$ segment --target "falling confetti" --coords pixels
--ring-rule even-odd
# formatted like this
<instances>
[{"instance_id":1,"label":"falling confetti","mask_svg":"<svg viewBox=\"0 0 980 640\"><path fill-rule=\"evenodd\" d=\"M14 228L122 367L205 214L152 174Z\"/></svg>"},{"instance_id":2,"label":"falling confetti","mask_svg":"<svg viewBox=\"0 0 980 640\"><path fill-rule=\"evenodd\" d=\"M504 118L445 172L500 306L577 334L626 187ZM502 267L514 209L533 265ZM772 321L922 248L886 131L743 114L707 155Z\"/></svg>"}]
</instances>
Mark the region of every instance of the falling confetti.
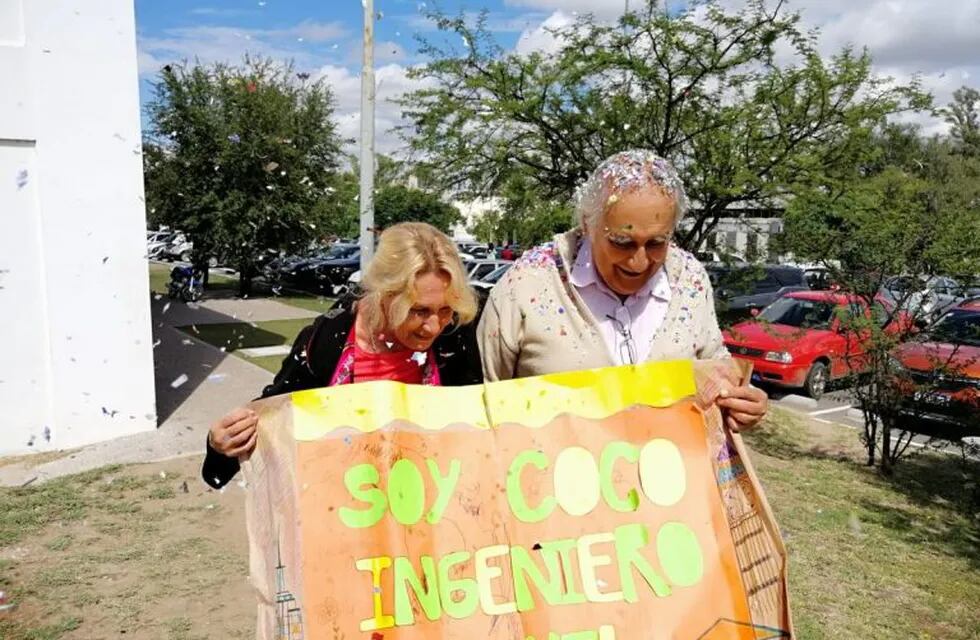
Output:
<instances>
[{"instance_id":1,"label":"falling confetti","mask_svg":"<svg viewBox=\"0 0 980 640\"><path fill-rule=\"evenodd\" d=\"M15 181L16 185L19 190L26 186L28 182L28 170L21 170L16 174Z\"/></svg>"},{"instance_id":2,"label":"falling confetti","mask_svg":"<svg viewBox=\"0 0 980 640\"><path fill-rule=\"evenodd\" d=\"M159 476L162 479L166 479L167 475L165 471L160 471Z\"/></svg>"},{"instance_id":3,"label":"falling confetti","mask_svg":"<svg viewBox=\"0 0 980 640\"><path fill-rule=\"evenodd\" d=\"M237 134L233 134L229 136L228 135L228 140L233 143L238 144L241 140L239 135Z\"/></svg>"},{"instance_id":4,"label":"falling confetti","mask_svg":"<svg viewBox=\"0 0 980 640\"><path fill-rule=\"evenodd\" d=\"M177 389L188 381L188 376L185 374L181 374L180 376L171 382L171 387Z\"/></svg>"}]
</instances>

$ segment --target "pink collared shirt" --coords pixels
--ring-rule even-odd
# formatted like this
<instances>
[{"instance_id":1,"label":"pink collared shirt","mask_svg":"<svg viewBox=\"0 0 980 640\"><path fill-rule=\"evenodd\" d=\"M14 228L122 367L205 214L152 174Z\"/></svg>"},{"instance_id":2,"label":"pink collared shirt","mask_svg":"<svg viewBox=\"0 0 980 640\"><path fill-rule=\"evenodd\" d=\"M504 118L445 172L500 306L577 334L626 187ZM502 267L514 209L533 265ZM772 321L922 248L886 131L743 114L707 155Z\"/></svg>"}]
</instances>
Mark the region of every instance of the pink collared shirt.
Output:
<instances>
[{"instance_id":1,"label":"pink collared shirt","mask_svg":"<svg viewBox=\"0 0 980 640\"><path fill-rule=\"evenodd\" d=\"M671 296L671 291L665 268L659 269L641 289L623 301L602 280L593 264L590 240L583 239L570 274L570 280L595 318L608 351L615 363L622 364L632 364L647 361L654 336L664 321Z\"/></svg>"}]
</instances>

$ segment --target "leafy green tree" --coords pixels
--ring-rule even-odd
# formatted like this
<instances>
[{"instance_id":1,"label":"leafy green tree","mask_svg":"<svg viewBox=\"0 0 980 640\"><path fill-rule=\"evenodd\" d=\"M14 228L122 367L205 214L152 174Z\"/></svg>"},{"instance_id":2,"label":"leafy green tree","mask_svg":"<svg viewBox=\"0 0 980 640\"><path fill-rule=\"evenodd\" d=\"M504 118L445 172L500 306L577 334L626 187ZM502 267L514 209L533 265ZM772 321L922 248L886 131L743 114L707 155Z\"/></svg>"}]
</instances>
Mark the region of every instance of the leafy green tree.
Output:
<instances>
[{"instance_id":1,"label":"leafy green tree","mask_svg":"<svg viewBox=\"0 0 980 640\"><path fill-rule=\"evenodd\" d=\"M292 67L267 59L245 58L243 66L182 64L165 65L155 87L155 96L147 108L150 121L149 136L145 143L145 174L147 198L154 220L184 229L193 241L197 262L216 257L240 271L240 294L247 294L262 254L294 249L319 238L330 225L337 209L335 177L342 142L333 123L333 96L321 81L311 82L305 74L295 74Z\"/></svg>"},{"instance_id":2,"label":"leafy green tree","mask_svg":"<svg viewBox=\"0 0 980 640\"><path fill-rule=\"evenodd\" d=\"M639 147L654 150L677 165L695 206L692 226L678 238L682 246L698 247L722 217L741 217L747 207L775 206L800 189L849 177L865 153L872 131L889 116L906 110L928 108L931 99L919 91L917 81L903 87L873 74L869 54L846 49L825 60L816 49L817 34L801 31L799 14L784 12L782 2L749 1L741 11L730 12L713 3L695 3L681 12L663 10L655 0L648 0L613 26L583 14L573 25L555 30L556 52L518 54L499 47L487 29L485 15L474 23L437 13L430 14L449 44L423 42L422 53L430 59L411 74L426 86L405 96L402 103L409 123L402 132L416 154L430 163L443 187L470 196L491 196L516 175L526 176L542 201L567 199L599 162L616 151Z\"/></svg>"},{"instance_id":3,"label":"leafy green tree","mask_svg":"<svg viewBox=\"0 0 980 640\"><path fill-rule=\"evenodd\" d=\"M524 247L529 247L550 240L558 233L568 230L572 225L572 212L568 203L560 200L542 198L531 181L524 176L515 175L502 186L500 198L501 203L500 210L487 212L476 221L469 231L480 241L515 242Z\"/></svg>"},{"instance_id":4,"label":"leafy green tree","mask_svg":"<svg viewBox=\"0 0 980 640\"><path fill-rule=\"evenodd\" d=\"M886 475L907 450L917 426L914 417L900 411L910 392L911 374L905 375L894 356L896 346L915 337L918 327L934 319L917 297L927 278L937 275L980 273L980 162L953 152L948 140L922 140L916 128L900 127L887 129L876 141L867 163L846 182L821 184L797 195L787 207L782 247L802 259L825 265L839 289L876 312L869 315L846 313L839 318L841 332L862 355L845 361L855 397L864 414L863 441L867 449L869 466L878 463ZM914 285L903 289L889 286L894 276L901 276ZM957 359L951 357L933 364L935 371L948 370ZM931 393L935 383L916 381L918 393Z\"/></svg>"},{"instance_id":5,"label":"leafy green tree","mask_svg":"<svg viewBox=\"0 0 980 640\"><path fill-rule=\"evenodd\" d=\"M946 120L951 126L951 135L958 150L965 154L980 158L980 93L976 89L964 86L954 92L953 100L942 112Z\"/></svg>"}]
</instances>

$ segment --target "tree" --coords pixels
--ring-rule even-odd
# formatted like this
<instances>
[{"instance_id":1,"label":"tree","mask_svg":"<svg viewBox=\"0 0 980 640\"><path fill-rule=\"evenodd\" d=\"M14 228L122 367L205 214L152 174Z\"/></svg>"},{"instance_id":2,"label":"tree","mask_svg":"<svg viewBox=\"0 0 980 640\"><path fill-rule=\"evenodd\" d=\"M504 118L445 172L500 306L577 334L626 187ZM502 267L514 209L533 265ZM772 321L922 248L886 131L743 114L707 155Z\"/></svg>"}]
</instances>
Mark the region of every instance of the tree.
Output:
<instances>
[{"instance_id":1,"label":"tree","mask_svg":"<svg viewBox=\"0 0 980 640\"><path fill-rule=\"evenodd\" d=\"M952 126L950 134L959 152L976 157L980 157L980 93L975 89L964 86L954 92L954 99L947 107L941 111L947 122Z\"/></svg>"},{"instance_id":2,"label":"tree","mask_svg":"<svg viewBox=\"0 0 980 640\"><path fill-rule=\"evenodd\" d=\"M396 223L411 221L426 222L449 234L453 226L462 220L460 212L453 206L445 202L438 192L408 187L409 169L401 161L379 154L377 158L375 189L375 229L382 230ZM356 235L359 231L359 166L357 157L349 157L350 170L339 175L337 193L341 212L338 216L337 227L341 235Z\"/></svg>"},{"instance_id":3,"label":"tree","mask_svg":"<svg viewBox=\"0 0 980 640\"><path fill-rule=\"evenodd\" d=\"M185 230L194 242L195 262L205 262L214 255L239 269L241 295L248 294L261 254L295 249L322 235L330 226L337 209L335 177L341 144L333 122L333 95L321 81L310 82L305 74L294 74L292 67L271 60L246 57L243 66L174 64L163 67L148 109L151 136L144 142L146 192L153 219Z\"/></svg>"},{"instance_id":4,"label":"tree","mask_svg":"<svg viewBox=\"0 0 980 640\"><path fill-rule=\"evenodd\" d=\"M551 240L555 234L568 230L572 224L572 214L570 206L566 203L555 199L543 199L536 190L534 185L527 177L518 174L511 177L501 188L501 210L487 212L476 221L469 231L478 239L485 242L496 241L500 242L511 241L527 247Z\"/></svg>"},{"instance_id":5,"label":"tree","mask_svg":"<svg viewBox=\"0 0 980 640\"><path fill-rule=\"evenodd\" d=\"M860 357L846 360L854 395L864 414L863 440L868 453L867 464L874 465L880 452L880 469L887 475L908 448L914 432L909 427L914 421L900 411L911 386L920 393L934 392L937 382L917 380L896 363L895 348L916 336L917 326L929 322L928 310L916 299L921 283L898 291L891 300L882 296L892 276L901 276L914 284L938 274L972 274L980 270L980 162L953 153L946 140L923 140L915 127L891 127L877 137L868 161L847 182L817 185L793 199L787 208L781 245L799 258L824 264L841 291L876 312L868 315L847 312L839 318L842 334L860 342ZM953 366L958 360L953 352L931 364L935 371L956 375Z\"/></svg>"},{"instance_id":6,"label":"tree","mask_svg":"<svg viewBox=\"0 0 980 640\"><path fill-rule=\"evenodd\" d=\"M641 9L625 15L616 25L604 24L588 14L553 32L557 50L550 54L506 52L488 34L485 14L472 26L465 19L429 14L451 43L463 42L464 50L423 41L422 51L430 61L412 71L412 78L427 85L403 98L404 113L410 123L402 131L416 155L437 168L443 187L471 196L490 196L516 175L526 176L542 200L566 200L601 160L618 151L638 147L652 149L676 165L696 206L691 227L677 238L684 247L698 247L723 216L740 217L746 206L777 206L799 189L850 176L867 146L872 130L894 113L928 107L930 99L919 91L917 81L903 87L873 74L869 54L846 49L825 61L816 50L817 34L800 31L798 14L783 12L781 0L770 9L763 0L751 0L743 11L731 13L710 2L676 12L663 11L655 0L646 0Z\"/></svg>"}]
</instances>

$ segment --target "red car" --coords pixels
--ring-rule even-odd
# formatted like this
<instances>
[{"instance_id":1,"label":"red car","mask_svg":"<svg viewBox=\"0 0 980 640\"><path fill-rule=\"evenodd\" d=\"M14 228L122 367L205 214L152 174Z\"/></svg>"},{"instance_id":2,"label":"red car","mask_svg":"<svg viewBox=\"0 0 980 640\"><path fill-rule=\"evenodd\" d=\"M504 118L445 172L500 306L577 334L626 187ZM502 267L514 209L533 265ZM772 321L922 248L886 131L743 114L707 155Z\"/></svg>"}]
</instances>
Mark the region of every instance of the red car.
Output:
<instances>
[{"instance_id":1,"label":"red car","mask_svg":"<svg viewBox=\"0 0 980 640\"><path fill-rule=\"evenodd\" d=\"M869 317L872 311L862 299L831 291L801 291L787 294L770 304L753 319L736 325L724 332L724 342L732 355L753 362L753 380L785 387L801 388L813 398L821 397L830 381L847 375L860 368L864 342L857 333L842 329L840 318L848 313ZM884 312L884 301L875 300L875 306L881 305Z\"/></svg>"},{"instance_id":2,"label":"red car","mask_svg":"<svg viewBox=\"0 0 980 640\"><path fill-rule=\"evenodd\" d=\"M906 395L902 412L912 418L959 428L955 436L980 435L980 298L960 304L942 316L940 320L914 339L899 346L892 353L896 372L906 384L899 386Z\"/></svg>"}]
</instances>

